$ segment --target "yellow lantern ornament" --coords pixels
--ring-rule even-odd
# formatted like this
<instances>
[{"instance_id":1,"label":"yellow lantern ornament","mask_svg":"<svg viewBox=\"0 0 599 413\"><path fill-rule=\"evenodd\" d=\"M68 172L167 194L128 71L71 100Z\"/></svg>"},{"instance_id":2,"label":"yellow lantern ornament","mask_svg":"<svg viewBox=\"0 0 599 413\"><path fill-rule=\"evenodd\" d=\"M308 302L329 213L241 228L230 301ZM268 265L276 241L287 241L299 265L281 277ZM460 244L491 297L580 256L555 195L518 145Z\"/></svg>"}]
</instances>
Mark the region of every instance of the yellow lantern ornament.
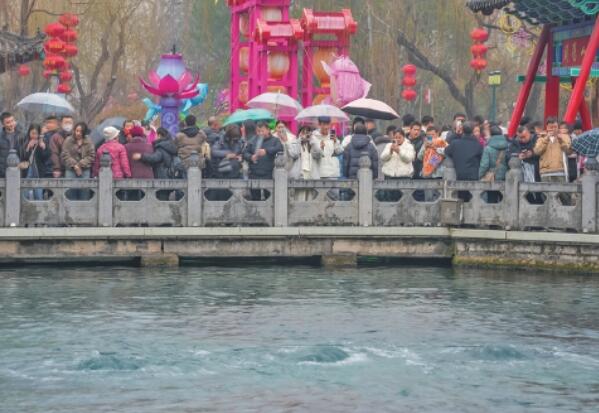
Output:
<instances>
[{"instance_id":1,"label":"yellow lantern ornament","mask_svg":"<svg viewBox=\"0 0 599 413\"><path fill-rule=\"evenodd\" d=\"M268 71L270 78L278 80L282 79L289 72L290 66L290 59L288 54L283 52L273 52L268 55Z\"/></svg>"}]
</instances>

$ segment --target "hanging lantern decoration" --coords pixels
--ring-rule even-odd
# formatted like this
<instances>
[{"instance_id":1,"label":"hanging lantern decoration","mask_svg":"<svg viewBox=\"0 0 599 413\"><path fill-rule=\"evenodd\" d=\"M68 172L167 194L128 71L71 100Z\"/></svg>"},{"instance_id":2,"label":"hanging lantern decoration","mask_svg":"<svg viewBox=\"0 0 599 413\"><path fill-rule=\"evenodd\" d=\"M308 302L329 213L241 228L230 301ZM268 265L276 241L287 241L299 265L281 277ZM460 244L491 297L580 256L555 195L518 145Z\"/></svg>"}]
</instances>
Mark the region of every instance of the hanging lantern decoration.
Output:
<instances>
[{"instance_id":1,"label":"hanging lantern decoration","mask_svg":"<svg viewBox=\"0 0 599 413\"><path fill-rule=\"evenodd\" d=\"M240 83L239 90L239 95L238 97L240 102L245 105L249 100L249 85L248 81L243 81Z\"/></svg>"},{"instance_id":2,"label":"hanging lantern decoration","mask_svg":"<svg viewBox=\"0 0 599 413\"><path fill-rule=\"evenodd\" d=\"M407 64L402 67L402 71L403 75L402 84L404 88L401 95L404 100L409 101L414 101L417 97L417 92L413 89L417 83L416 73L417 75L417 67L412 64Z\"/></svg>"},{"instance_id":3,"label":"hanging lantern decoration","mask_svg":"<svg viewBox=\"0 0 599 413\"><path fill-rule=\"evenodd\" d=\"M484 70L488 65L488 63L486 59L482 57L477 57L470 62L470 65L475 71L480 72Z\"/></svg>"},{"instance_id":4,"label":"hanging lantern decoration","mask_svg":"<svg viewBox=\"0 0 599 413\"><path fill-rule=\"evenodd\" d=\"M24 77L26 77L30 75L31 71L28 65L22 64L24 65L20 65L18 69L19 76Z\"/></svg>"},{"instance_id":5,"label":"hanging lantern decoration","mask_svg":"<svg viewBox=\"0 0 599 413\"><path fill-rule=\"evenodd\" d=\"M277 7L266 7L261 10L261 15L263 20L267 22L279 22L283 20L283 16L282 9Z\"/></svg>"},{"instance_id":6,"label":"hanging lantern decoration","mask_svg":"<svg viewBox=\"0 0 599 413\"><path fill-rule=\"evenodd\" d=\"M414 101L417 97L417 93L415 90L411 89L404 89L402 93L402 98L407 101Z\"/></svg>"},{"instance_id":7,"label":"hanging lantern decoration","mask_svg":"<svg viewBox=\"0 0 599 413\"><path fill-rule=\"evenodd\" d=\"M73 57L77 55L78 53L78 48L76 45L72 44L65 44L64 48L62 52L62 55L66 57Z\"/></svg>"},{"instance_id":8,"label":"hanging lantern decoration","mask_svg":"<svg viewBox=\"0 0 599 413\"><path fill-rule=\"evenodd\" d=\"M62 14L59 18L59 23L68 28L76 27L79 23L79 19L77 15L70 13L64 13L66 14Z\"/></svg>"},{"instance_id":9,"label":"hanging lantern decoration","mask_svg":"<svg viewBox=\"0 0 599 413\"><path fill-rule=\"evenodd\" d=\"M68 71L61 71L59 74L59 79L63 82L68 82L72 80L73 79L73 75L72 72L67 70Z\"/></svg>"},{"instance_id":10,"label":"hanging lantern decoration","mask_svg":"<svg viewBox=\"0 0 599 413\"><path fill-rule=\"evenodd\" d=\"M267 87L267 92L271 93L275 93L288 94L288 90L287 87L283 86L278 86L272 85Z\"/></svg>"},{"instance_id":11,"label":"hanging lantern decoration","mask_svg":"<svg viewBox=\"0 0 599 413\"><path fill-rule=\"evenodd\" d=\"M68 43L77 41L78 37L78 33L74 30L68 29L70 30L66 30L58 37L63 41Z\"/></svg>"},{"instance_id":12,"label":"hanging lantern decoration","mask_svg":"<svg viewBox=\"0 0 599 413\"><path fill-rule=\"evenodd\" d=\"M44 49L47 53L54 54L59 54L63 51L65 47L65 43L61 40L56 38L53 38L44 43Z\"/></svg>"},{"instance_id":13,"label":"hanging lantern decoration","mask_svg":"<svg viewBox=\"0 0 599 413\"><path fill-rule=\"evenodd\" d=\"M59 55L52 54L48 54L45 59L43 63L43 64L46 69L61 69L65 66L66 62L64 57Z\"/></svg>"},{"instance_id":14,"label":"hanging lantern decoration","mask_svg":"<svg viewBox=\"0 0 599 413\"><path fill-rule=\"evenodd\" d=\"M336 48L328 47L321 47L314 53L313 58L313 70L314 74L319 81L322 86L326 84L330 84L330 77L322 64L322 61L326 63L330 66L335 59L336 52Z\"/></svg>"},{"instance_id":15,"label":"hanging lantern decoration","mask_svg":"<svg viewBox=\"0 0 599 413\"><path fill-rule=\"evenodd\" d=\"M488 47L485 44L489 37L489 33L485 29L481 28L475 28L470 34L473 44L470 49L474 59L470 62L470 66L478 73L482 71L487 68L488 63L486 59L486 55L488 51Z\"/></svg>"},{"instance_id":16,"label":"hanging lantern decoration","mask_svg":"<svg viewBox=\"0 0 599 413\"><path fill-rule=\"evenodd\" d=\"M55 71L50 69L45 69L42 74L45 79L48 79L55 74Z\"/></svg>"},{"instance_id":17,"label":"hanging lantern decoration","mask_svg":"<svg viewBox=\"0 0 599 413\"><path fill-rule=\"evenodd\" d=\"M244 46L239 49L239 66L241 70L242 71L246 73L248 72L249 68L249 46Z\"/></svg>"},{"instance_id":18,"label":"hanging lantern decoration","mask_svg":"<svg viewBox=\"0 0 599 413\"><path fill-rule=\"evenodd\" d=\"M245 37L249 37L250 32L250 28L249 17L248 13L244 13L240 15L239 24L239 29L241 34Z\"/></svg>"},{"instance_id":19,"label":"hanging lantern decoration","mask_svg":"<svg viewBox=\"0 0 599 413\"><path fill-rule=\"evenodd\" d=\"M66 30L66 27L60 23L56 22L48 24L45 28L44 31L48 36L56 38L61 36Z\"/></svg>"},{"instance_id":20,"label":"hanging lantern decoration","mask_svg":"<svg viewBox=\"0 0 599 413\"><path fill-rule=\"evenodd\" d=\"M59 93L66 94L70 94L72 89L71 90L71 85L68 83L61 83L58 85L57 92Z\"/></svg>"},{"instance_id":21,"label":"hanging lantern decoration","mask_svg":"<svg viewBox=\"0 0 599 413\"><path fill-rule=\"evenodd\" d=\"M268 71L270 78L277 80L281 79L289 72L290 66L290 59L288 54L283 52L273 52L268 55Z\"/></svg>"}]
</instances>

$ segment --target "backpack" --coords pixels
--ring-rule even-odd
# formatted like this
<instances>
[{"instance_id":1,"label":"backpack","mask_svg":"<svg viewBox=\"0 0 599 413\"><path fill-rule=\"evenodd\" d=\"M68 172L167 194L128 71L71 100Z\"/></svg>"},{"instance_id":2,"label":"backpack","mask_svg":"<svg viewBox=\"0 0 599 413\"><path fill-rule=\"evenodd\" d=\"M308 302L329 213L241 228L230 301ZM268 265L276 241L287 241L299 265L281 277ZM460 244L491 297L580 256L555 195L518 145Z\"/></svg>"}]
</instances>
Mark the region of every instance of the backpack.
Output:
<instances>
[{"instance_id":1,"label":"backpack","mask_svg":"<svg viewBox=\"0 0 599 413\"><path fill-rule=\"evenodd\" d=\"M167 169L167 175L169 179L186 179L187 176L186 169L180 157L179 156L175 156L171 158L170 166Z\"/></svg>"}]
</instances>

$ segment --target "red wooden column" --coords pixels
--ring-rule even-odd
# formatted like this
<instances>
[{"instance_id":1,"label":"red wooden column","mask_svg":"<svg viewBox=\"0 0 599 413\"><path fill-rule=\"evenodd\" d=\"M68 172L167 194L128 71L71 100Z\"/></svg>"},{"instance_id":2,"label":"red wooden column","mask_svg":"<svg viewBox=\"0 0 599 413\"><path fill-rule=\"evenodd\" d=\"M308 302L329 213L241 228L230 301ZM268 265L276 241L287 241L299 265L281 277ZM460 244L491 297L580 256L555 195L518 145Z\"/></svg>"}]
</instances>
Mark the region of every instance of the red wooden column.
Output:
<instances>
[{"instance_id":1,"label":"red wooden column","mask_svg":"<svg viewBox=\"0 0 599 413\"><path fill-rule=\"evenodd\" d=\"M595 60L597 51L599 47L599 19L596 19L594 28L589 40L581 66L581 70L568 105L564 119L566 122L571 124L575 122L577 114L584 100L584 95L586 84L589 78L593 64Z\"/></svg>"},{"instance_id":2,"label":"red wooden column","mask_svg":"<svg viewBox=\"0 0 599 413\"><path fill-rule=\"evenodd\" d=\"M580 107L580 112L583 129L585 131L592 129L592 118L591 113L587 104L585 100L583 98L583 101Z\"/></svg>"},{"instance_id":3,"label":"red wooden column","mask_svg":"<svg viewBox=\"0 0 599 413\"><path fill-rule=\"evenodd\" d=\"M545 113L544 115L545 121L550 117L555 117L559 118L559 108L560 86L560 81L559 77L553 75L554 53L554 47L553 36L550 32L547 47L547 55L546 62L547 66L546 73L547 78L545 87L546 91L545 104Z\"/></svg>"},{"instance_id":4,"label":"red wooden column","mask_svg":"<svg viewBox=\"0 0 599 413\"><path fill-rule=\"evenodd\" d=\"M543 29L530 63L528 69L523 85L519 93L509 126L508 134L509 138L515 136L533 86L538 69L550 36L550 26L546 25Z\"/></svg>"}]
</instances>

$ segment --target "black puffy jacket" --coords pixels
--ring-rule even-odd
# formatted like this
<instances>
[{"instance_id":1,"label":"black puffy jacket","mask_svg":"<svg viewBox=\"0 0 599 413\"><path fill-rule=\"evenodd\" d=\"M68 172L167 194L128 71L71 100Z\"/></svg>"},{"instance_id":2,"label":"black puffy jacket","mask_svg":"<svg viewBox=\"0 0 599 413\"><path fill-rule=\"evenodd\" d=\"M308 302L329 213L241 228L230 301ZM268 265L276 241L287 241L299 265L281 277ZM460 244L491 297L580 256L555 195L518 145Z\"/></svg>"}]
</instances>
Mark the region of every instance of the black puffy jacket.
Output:
<instances>
[{"instance_id":1,"label":"black puffy jacket","mask_svg":"<svg viewBox=\"0 0 599 413\"><path fill-rule=\"evenodd\" d=\"M355 179L360 168L359 163L361 157L365 155L369 157L371 162L371 169L373 172L373 178L377 178L379 170L378 166L379 160L378 152L370 137L366 135L354 134L349 144L344 151L344 172L347 177L351 179Z\"/></svg>"},{"instance_id":2,"label":"black puffy jacket","mask_svg":"<svg viewBox=\"0 0 599 413\"><path fill-rule=\"evenodd\" d=\"M279 139L270 135L268 138L262 139L256 136L252 137L249 141L243 153L243 158L249 163L250 179L273 179L274 161L277 155L284 152L284 148ZM261 157L254 163L251 159L258 149L263 149L266 151L266 155ZM259 140L262 140L261 145L259 144Z\"/></svg>"},{"instance_id":3,"label":"black puffy jacket","mask_svg":"<svg viewBox=\"0 0 599 413\"><path fill-rule=\"evenodd\" d=\"M174 178L170 172L174 160L177 155L177 148L175 142L170 137L157 140L153 142L154 152L150 154L142 154L142 161L151 165L152 165L154 172L154 177L157 179L170 179Z\"/></svg>"}]
</instances>

